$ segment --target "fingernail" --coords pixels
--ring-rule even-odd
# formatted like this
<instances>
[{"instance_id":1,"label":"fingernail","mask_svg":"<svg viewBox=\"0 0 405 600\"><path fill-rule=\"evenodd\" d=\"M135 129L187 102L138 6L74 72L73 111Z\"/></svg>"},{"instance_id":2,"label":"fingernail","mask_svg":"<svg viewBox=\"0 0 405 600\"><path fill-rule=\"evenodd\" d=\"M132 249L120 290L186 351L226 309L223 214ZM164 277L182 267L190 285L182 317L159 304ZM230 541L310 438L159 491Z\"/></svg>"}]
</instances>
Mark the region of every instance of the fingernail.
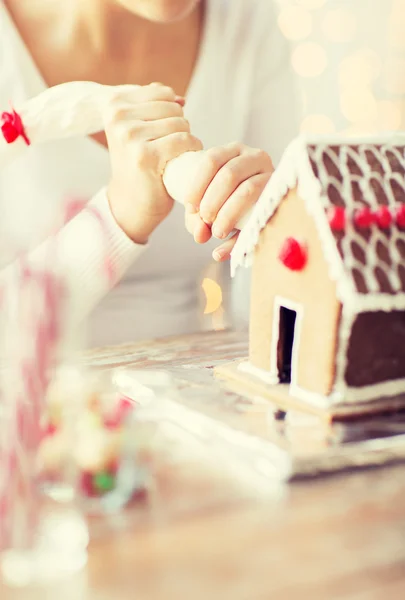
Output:
<instances>
[{"instance_id":1,"label":"fingernail","mask_svg":"<svg viewBox=\"0 0 405 600\"><path fill-rule=\"evenodd\" d=\"M190 215L195 214L198 212L198 211L194 205L190 203L186 203L185 207L186 213Z\"/></svg>"},{"instance_id":2,"label":"fingernail","mask_svg":"<svg viewBox=\"0 0 405 600\"><path fill-rule=\"evenodd\" d=\"M226 236L226 235L223 231L219 229L214 225L214 226L212 229L212 234L215 238L220 240L225 238Z\"/></svg>"},{"instance_id":3,"label":"fingernail","mask_svg":"<svg viewBox=\"0 0 405 600\"><path fill-rule=\"evenodd\" d=\"M214 249L213 256L214 260L219 261L221 261L225 256L227 254L225 250L220 249L216 249L215 251Z\"/></svg>"}]
</instances>

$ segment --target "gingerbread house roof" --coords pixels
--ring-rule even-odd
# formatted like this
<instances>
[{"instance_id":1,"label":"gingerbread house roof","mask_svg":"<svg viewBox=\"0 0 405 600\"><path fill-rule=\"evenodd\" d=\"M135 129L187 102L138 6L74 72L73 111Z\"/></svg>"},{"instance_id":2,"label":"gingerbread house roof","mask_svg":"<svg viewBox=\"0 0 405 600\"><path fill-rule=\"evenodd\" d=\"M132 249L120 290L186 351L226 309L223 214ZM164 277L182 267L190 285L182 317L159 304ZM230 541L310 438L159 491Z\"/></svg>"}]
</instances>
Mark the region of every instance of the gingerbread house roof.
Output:
<instances>
[{"instance_id":1,"label":"gingerbread house roof","mask_svg":"<svg viewBox=\"0 0 405 600\"><path fill-rule=\"evenodd\" d=\"M288 191L295 188L315 221L332 277L337 281L338 295L342 302L355 302L352 307L355 312L369 310L390 310L405 308L405 135L386 134L375 138L347 139L297 138L287 149L278 167L267 185L248 222L241 233L233 251L231 266L233 275L238 266L249 266L252 262L255 248L259 240L260 233L275 212Z\"/></svg>"}]
</instances>

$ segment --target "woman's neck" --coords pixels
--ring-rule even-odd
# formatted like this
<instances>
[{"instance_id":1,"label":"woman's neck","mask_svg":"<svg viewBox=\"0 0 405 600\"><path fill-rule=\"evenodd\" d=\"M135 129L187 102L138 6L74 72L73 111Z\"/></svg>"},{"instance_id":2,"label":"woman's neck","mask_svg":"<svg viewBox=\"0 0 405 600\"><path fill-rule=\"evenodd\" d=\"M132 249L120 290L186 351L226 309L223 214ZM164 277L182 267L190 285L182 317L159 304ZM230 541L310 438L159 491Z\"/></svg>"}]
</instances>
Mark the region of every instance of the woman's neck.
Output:
<instances>
[{"instance_id":1,"label":"woman's neck","mask_svg":"<svg viewBox=\"0 0 405 600\"><path fill-rule=\"evenodd\" d=\"M198 3L196 9L182 20L164 24L148 21L130 12L112 0L72 0L76 7L76 30L82 40L83 48L87 48L87 53L92 54L97 63L100 56L105 68L105 76L111 81L145 84L155 80L172 85L180 95L186 92L198 55L203 31L205 2ZM104 56L108 58L104 64Z\"/></svg>"},{"instance_id":2,"label":"woman's neck","mask_svg":"<svg viewBox=\"0 0 405 600\"><path fill-rule=\"evenodd\" d=\"M197 9L181 21L165 24L150 22L133 14L112 0L4 0L17 27L41 74L49 86L68 80L85 79L111 84L132 83L146 84L152 81L161 81L175 88L181 96L186 91L198 56L203 28L204 2L198 3Z\"/></svg>"},{"instance_id":3,"label":"woman's neck","mask_svg":"<svg viewBox=\"0 0 405 600\"><path fill-rule=\"evenodd\" d=\"M71 22L75 30L87 38L88 43L96 50L116 49L116 42L125 47L126 42L134 38L134 32L138 29L143 30L146 24L136 16L117 4L108 0L70 0L68 9L70 13Z\"/></svg>"},{"instance_id":4,"label":"woman's neck","mask_svg":"<svg viewBox=\"0 0 405 600\"><path fill-rule=\"evenodd\" d=\"M201 22L204 2L200 3L192 13L180 21L163 24L148 21L134 14L113 0L69 0L72 4L70 9L73 19L87 37L93 48L120 55L124 52L127 55L142 52L142 48L149 52L149 45L156 46L156 42L166 45L177 37L187 35L188 30L195 29L195 25Z\"/></svg>"}]
</instances>

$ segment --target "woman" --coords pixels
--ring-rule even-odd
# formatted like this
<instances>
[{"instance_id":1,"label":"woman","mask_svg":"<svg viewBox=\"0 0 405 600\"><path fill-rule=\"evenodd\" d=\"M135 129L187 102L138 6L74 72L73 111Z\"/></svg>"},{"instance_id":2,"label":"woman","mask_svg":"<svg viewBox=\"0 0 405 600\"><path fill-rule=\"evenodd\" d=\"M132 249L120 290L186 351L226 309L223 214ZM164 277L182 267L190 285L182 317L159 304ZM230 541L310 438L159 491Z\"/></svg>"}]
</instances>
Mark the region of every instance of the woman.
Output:
<instances>
[{"instance_id":1,"label":"woman","mask_svg":"<svg viewBox=\"0 0 405 600\"><path fill-rule=\"evenodd\" d=\"M94 310L91 321L91 344L103 345L198 330L198 281L213 252L215 260L227 260L234 240L223 242L215 249L211 236L224 240L240 216L257 200L273 169L269 154L276 160L295 132L291 79L288 72L288 56L276 25L272 4L269 0L35 0L4 0L0 5L0 106L20 102L51 86L70 80L89 80L107 84L136 84L144 86L158 80L170 87L154 86L146 98L123 98L105 132L96 137L59 141L32 150L0 176L0 195L2 215L15 199L30 198L24 207L26 227L17 227L21 244L36 245L48 235L67 196L90 198L102 204L96 191L108 185L109 206L103 205L104 214L112 218L111 227L117 226L126 238L116 242L117 270L125 276ZM199 148L198 137L211 154L191 190L186 211L186 231L182 206L174 206L164 191L160 179L162 163L183 150ZM145 139L169 137L184 132L182 148L165 147L154 164L139 160L134 170L134 144L141 142L137 135L123 145L117 131L134 129L141 121ZM89 310L106 291L105 284L93 275L92 254L80 246L79 251L86 282L72 274L81 284ZM195 138L188 134L188 127L179 108L184 102L175 95L186 98L184 110ZM70 240L63 248L73 262L78 260ZM136 113L136 104L145 105L145 101L162 104ZM80 239L88 237L84 215L77 215L82 229ZM156 99L156 90L163 88L166 97ZM38 215L34 207L40 203L47 208ZM159 130L150 132L151 119ZM70 224L70 230L77 226L77 221Z\"/></svg>"}]
</instances>

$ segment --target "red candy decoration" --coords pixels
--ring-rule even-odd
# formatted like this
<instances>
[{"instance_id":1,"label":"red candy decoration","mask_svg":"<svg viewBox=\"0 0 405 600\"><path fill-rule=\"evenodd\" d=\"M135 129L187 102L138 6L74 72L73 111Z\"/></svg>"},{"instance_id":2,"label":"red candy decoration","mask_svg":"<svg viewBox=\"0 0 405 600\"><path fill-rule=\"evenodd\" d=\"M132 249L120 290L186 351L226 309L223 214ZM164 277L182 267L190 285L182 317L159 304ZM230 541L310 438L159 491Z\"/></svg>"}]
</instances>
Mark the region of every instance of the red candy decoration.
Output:
<instances>
[{"instance_id":1,"label":"red candy decoration","mask_svg":"<svg viewBox=\"0 0 405 600\"><path fill-rule=\"evenodd\" d=\"M305 266L307 262L307 251L303 244L298 241L292 237L288 237L284 242L281 248L279 255L279 260L288 268L293 271L301 271Z\"/></svg>"},{"instance_id":2,"label":"red candy decoration","mask_svg":"<svg viewBox=\"0 0 405 600\"><path fill-rule=\"evenodd\" d=\"M405 228L405 204L399 206L396 211L395 218L396 223L399 228Z\"/></svg>"},{"instance_id":3,"label":"red candy decoration","mask_svg":"<svg viewBox=\"0 0 405 600\"><path fill-rule=\"evenodd\" d=\"M340 207L331 207L328 211L328 218L329 224L332 230L336 232L343 231L345 228L346 221L346 217L344 208Z\"/></svg>"},{"instance_id":4,"label":"red candy decoration","mask_svg":"<svg viewBox=\"0 0 405 600\"><path fill-rule=\"evenodd\" d=\"M30 146L30 141L25 131L21 118L16 111L13 110L11 113L7 112L2 113L1 117L2 123L1 130L5 140L8 144L12 143L20 137L22 137L26 144Z\"/></svg>"},{"instance_id":5,"label":"red candy decoration","mask_svg":"<svg viewBox=\"0 0 405 600\"><path fill-rule=\"evenodd\" d=\"M393 222L393 218L387 206L381 206L375 213L376 221L378 225L381 229L388 229L392 223Z\"/></svg>"},{"instance_id":6,"label":"red candy decoration","mask_svg":"<svg viewBox=\"0 0 405 600\"><path fill-rule=\"evenodd\" d=\"M371 225L375 223L376 219L375 215L371 211L369 207L364 207L357 210L354 215L354 223L358 228L363 229L370 227Z\"/></svg>"}]
</instances>

